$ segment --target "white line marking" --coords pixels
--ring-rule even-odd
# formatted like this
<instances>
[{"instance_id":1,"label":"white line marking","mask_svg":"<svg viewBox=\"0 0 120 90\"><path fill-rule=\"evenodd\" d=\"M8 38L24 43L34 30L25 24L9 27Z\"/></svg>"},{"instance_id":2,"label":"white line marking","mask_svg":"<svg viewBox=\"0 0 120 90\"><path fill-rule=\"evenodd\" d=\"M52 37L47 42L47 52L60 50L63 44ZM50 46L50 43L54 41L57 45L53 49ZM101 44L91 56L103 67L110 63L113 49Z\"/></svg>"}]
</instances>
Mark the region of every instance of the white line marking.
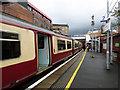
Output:
<instances>
[{"instance_id":1,"label":"white line marking","mask_svg":"<svg viewBox=\"0 0 120 90\"><path fill-rule=\"evenodd\" d=\"M36 86L41 82L44 80L56 71L63 66L70 61L81 52L81 51L74 56L68 60L64 63L59 66L49 73L34 83L24 90L30 90Z\"/></svg>"}]
</instances>

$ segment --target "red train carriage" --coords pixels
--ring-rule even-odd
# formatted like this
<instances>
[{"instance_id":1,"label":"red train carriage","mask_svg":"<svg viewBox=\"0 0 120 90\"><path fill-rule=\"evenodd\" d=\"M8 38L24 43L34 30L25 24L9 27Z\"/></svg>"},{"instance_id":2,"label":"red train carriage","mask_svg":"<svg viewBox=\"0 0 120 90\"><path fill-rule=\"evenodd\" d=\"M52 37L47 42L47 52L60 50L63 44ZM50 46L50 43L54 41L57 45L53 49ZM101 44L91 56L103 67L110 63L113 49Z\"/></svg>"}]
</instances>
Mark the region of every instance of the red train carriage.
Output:
<instances>
[{"instance_id":1,"label":"red train carriage","mask_svg":"<svg viewBox=\"0 0 120 90\"><path fill-rule=\"evenodd\" d=\"M2 35L2 37L0 37L0 44L2 41L2 58L0 61L0 63L2 63L0 67L2 70L2 88L6 88L14 86L19 83L32 76L39 73L39 72L60 61L72 55L72 43L73 43L71 38L66 37L55 33L44 29L34 25L28 23L11 16L2 14L2 20L0 20L0 24L2 27L1 26L0 32ZM75 44L75 53L79 50L78 45ZM75 43L78 43L76 40Z\"/></svg>"},{"instance_id":2,"label":"red train carriage","mask_svg":"<svg viewBox=\"0 0 120 90\"><path fill-rule=\"evenodd\" d=\"M79 45L79 41L75 40L73 40L73 46L74 54L78 52L80 49Z\"/></svg>"},{"instance_id":3,"label":"red train carriage","mask_svg":"<svg viewBox=\"0 0 120 90\"><path fill-rule=\"evenodd\" d=\"M53 43L53 63L56 63L62 60L67 57L71 56L72 54L72 39L66 38L55 36L52 37Z\"/></svg>"},{"instance_id":4,"label":"red train carriage","mask_svg":"<svg viewBox=\"0 0 120 90\"><path fill-rule=\"evenodd\" d=\"M17 26L9 25L7 25L12 23L7 23L6 25L3 21L3 23L0 23L1 27L2 25L2 30L0 30L0 33L2 33L2 38L1 36L0 42L2 42L2 60L0 62L2 65L1 64L0 68L2 68L2 87L5 88L10 87L26 78L27 78L32 75L34 75L37 71L37 50L35 41L36 39L35 32L32 31L24 28L21 28Z\"/></svg>"}]
</instances>

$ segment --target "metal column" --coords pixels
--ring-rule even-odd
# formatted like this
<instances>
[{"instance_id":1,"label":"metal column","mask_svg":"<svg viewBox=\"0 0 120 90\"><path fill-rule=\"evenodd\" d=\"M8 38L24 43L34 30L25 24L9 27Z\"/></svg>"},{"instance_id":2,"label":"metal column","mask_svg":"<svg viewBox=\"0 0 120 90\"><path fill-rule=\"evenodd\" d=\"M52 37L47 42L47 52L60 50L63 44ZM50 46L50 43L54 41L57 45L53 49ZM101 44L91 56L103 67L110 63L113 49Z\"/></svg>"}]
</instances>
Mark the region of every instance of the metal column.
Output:
<instances>
[{"instance_id":1,"label":"metal column","mask_svg":"<svg viewBox=\"0 0 120 90\"><path fill-rule=\"evenodd\" d=\"M95 35L95 54L97 51L97 39L96 41L97 37L96 39L96 33Z\"/></svg>"},{"instance_id":2,"label":"metal column","mask_svg":"<svg viewBox=\"0 0 120 90\"><path fill-rule=\"evenodd\" d=\"M107 47L106 54L107 62L106 60L107 68L108 69L110 69L109 64L109 30L107 33Z\"/></svg>"},{"instance_id":3,"label":"metal column","mask_svg":"<svg viewBox=\"0 0 120 90\"><path fill-rule=\"evenodd\" d=\"M113 57L112 51L113 45L113 39L112 30L112 26L111 28L111 57L110 62L112 65L113 61L112 63Z\"/></svg>"},{"instance_id":4,"label":"metal column","mask_svg":"<svg viewBox=\"0 0 120 90\"><path fill-rule=\"evenodd\" d=\"M105 69L110 69L109 64L109 31L108 29L107 36L107 45L106 56L107 56L106 59L107 68ZM109 16L109 0L107 0L107 19Z\"/></svg>"},{"instance_id":5,"label":"metal column","mask_svg":"<svg viewBox=\"0 0 120 90\"><path fill-rule=\"evenodd\" d=\"M98 42L99 46L98 44L99 48L98 46L99 49L98 50L100 54L100 36L99 38L99 44Z\"/></svg>"},{"instance_id":6,"label":"metal column","mask_svg":"<svg viewBox=\"0 0 120 90\"><path fill-rule=\"evenodd\" d=\"M93 54L93 28L92 28L92 54ZM93 27L93 26L92 26Z\"/></svg>"}]
</instances>

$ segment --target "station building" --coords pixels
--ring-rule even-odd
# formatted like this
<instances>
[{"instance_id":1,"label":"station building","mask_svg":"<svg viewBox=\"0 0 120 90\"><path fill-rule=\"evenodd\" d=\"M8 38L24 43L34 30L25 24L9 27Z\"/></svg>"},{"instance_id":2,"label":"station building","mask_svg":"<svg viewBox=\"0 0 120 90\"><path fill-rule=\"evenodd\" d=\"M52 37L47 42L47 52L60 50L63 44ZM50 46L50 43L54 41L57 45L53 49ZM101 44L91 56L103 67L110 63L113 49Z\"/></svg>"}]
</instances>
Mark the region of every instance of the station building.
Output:
<instances>
[{"instance_id":1,"label":"station building","mask_svg":"<svg viewBox=\"0 0 120 90\"><path fill-rule=\"evenodd\" d=\"M53 30L56 34L57 33L68 36L69 34L69 25L67 24L53 24Z\"/></svg>"},{"instance_id":2,"label":"station building","mask_svg":"<svg viewBox=\"0 0 120 90\"><path fill-rule=\"evenodd\" d=\"M48 16L38 9L33 5L26 0L26 2L5 2L0 5L0 7L2 7L0 10L0 11L13 16L15 17L23 20L33 24L44 28L50 30L52 30L52 26L53 28L52 23L52 19L48 17Z\"/></svg>"},{"instance_id":3,"label":"station building","mask_svg":"<svg viewBox=\"0 0 120 90\"><path fill-rule=\"evenodd\" d=\"M80 42L84 45L86 41L86 34L76 34L72 35L69 35L70 38L71 36L71 38L76 40Z\"/></svg>"},{"instance_id":4,"label":"station building","mask_svg":"<svg viewBox=\"0 0 120 90\"><path fill-rule=\"evenodd\" d=\"M101 30L97 30L99 31L93 31L93 49L95 45L95 41L96 42L96 46L99 52L100 52L106 55L107 43L106 41L107 37L107 36L104 32L103 34ZM120 34L119 29L120 31L120 27L118 27L118 30L113 30L112 35L113 33L113 59L118 62L120 62ZM110 31L109 38L109 55L111 55L111 33ZM89 31L88 34L90 37L90 41L89 41L91 44L92 40L91 42L92 38L92 32ZM95 37L96 35L96 39Z\"/></svg>"}]
</instances>

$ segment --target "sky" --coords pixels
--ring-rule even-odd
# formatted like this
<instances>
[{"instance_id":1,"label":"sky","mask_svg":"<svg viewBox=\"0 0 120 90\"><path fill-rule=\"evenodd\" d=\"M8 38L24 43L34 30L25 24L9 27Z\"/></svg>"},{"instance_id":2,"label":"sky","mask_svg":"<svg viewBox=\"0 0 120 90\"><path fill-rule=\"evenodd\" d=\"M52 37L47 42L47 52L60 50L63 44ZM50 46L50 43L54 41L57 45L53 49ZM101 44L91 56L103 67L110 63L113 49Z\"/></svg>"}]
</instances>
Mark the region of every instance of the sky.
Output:
<instances>
[{"instance_id":1,"label":"sky","mask_svg":"<svg viewBox=\"0 0 120 90\"><path fill-rule=\"evenodd\" d=\"M70 35L77 34L87 33L88 31L92 29L91 22L92 21L91 16L94 15L95 19L94 18L95 24L93 27L93 28L100 29L100 24L101 26L100 20L102 20L102 17L106 15L107 9L107 0L27 0L31 3L41 11L46 14L46 15L52 19L52 23L55 24L68 24L69 26L69 33ZM115 0L109 0L110 8L111 11L111 8L115 5L113 4L117 1Z\"/></svg>"}]
</instances>

